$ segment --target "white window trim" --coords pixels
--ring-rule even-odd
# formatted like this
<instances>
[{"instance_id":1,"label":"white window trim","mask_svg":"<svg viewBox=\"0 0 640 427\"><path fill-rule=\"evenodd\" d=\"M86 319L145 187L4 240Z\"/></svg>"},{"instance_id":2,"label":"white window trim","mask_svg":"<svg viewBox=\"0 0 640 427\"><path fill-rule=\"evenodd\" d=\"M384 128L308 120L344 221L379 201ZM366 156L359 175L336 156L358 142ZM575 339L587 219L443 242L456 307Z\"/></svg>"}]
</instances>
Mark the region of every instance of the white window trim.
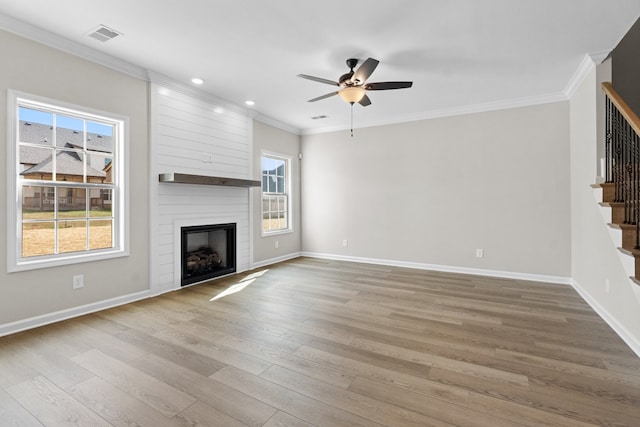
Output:
<instances>
[{"instance_id":1,"label":"white window trim","mask_svg":"<svg viewBox=\"0 0 640 427\"><path fill-rule=\"evenodd\" d=\"M6 162L7 202L7 272L15 272L101 260L129 256L129 197L129 121L128 117L26 93L9 89L7 95L7 158ZM58 111L80 112L98 119L110 121L116 121L121 124L116 127L118 134L117 143L114 147L116 166L113 178L116 189L113 196L119 198L114 215L114 248L97 251L64 254L30 260L21 258L19 251L19 246L20 233L18 229L18 211L20 191L18 189L18 169L17 128L18 118L17 113L20 100L54 106Z\"/></svg>"},{"instance_id":2,"label":"white window trim","mask_svg":"<svg viewBox=\"0 0 640 427\"><path fill-rule=\"evenodd\" d=\"M292 173L293 157L285 154L262 150L260 157L260 180L261 184L260 189L260 221L261 237L273 236L277 235L293 233L294 231L293 227L292 202L292 189L291 185L292 181ZM264 156L284 160L286 161L286 179L285 183L287 190L287 203L288 223L288 227L284 229L269 231L265 231L263 227L263 217L264 215L262 197L263 197L262 186L262 157L266 157Z\"/></svg>"}]
</instances>

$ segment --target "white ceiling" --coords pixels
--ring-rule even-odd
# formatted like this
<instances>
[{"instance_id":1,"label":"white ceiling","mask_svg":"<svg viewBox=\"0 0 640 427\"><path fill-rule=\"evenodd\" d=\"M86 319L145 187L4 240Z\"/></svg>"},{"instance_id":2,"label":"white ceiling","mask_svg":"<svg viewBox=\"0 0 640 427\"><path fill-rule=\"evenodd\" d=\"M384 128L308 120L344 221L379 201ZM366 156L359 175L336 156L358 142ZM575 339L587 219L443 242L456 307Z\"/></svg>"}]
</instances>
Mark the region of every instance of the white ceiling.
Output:
<instances>
[{"instance_id":1,"label":"white ceiling","mask_svg":"<svg viewBox=\"0 0 640 427\"><path fill-rule=\"evenodd\" d=\"M345 63L346 58L377 58L380 64L368 81L409 80L415 82L412 89L370 92L371 106L354 105L355 127L402 121L498 105L523 104L561 97L586 54L609 53L640 15L640 0L349 0L181 0L0 0L1 13L120 59L187 84L194 75L205 79L203 90L238 105L249 99L257 102L252 109L261 115L280 121L305 133L348 128L350 119L349 105L336 96L313 103L306 100L334 91L336 87L298 78L300 73L336 80L348 70ZM124 34L106 44L92 39L87 34L101 23ZM327 119L311 120L317 115L327 115Z\"/></svg>"}]
</instances>

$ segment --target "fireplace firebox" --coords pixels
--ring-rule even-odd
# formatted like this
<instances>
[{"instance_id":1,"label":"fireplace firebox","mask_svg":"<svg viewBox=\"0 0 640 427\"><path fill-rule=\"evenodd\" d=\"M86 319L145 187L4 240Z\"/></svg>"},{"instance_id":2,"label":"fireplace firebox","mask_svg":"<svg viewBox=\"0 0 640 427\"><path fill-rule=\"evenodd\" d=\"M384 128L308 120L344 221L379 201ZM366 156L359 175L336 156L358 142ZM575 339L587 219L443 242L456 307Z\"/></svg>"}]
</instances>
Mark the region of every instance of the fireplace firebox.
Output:
<instances>
[{"instance_id":1,"label":"fireplace firebox","mask_svg":"<svg viewBox=\"0 0 640 427\"><path fill-rule=\"evenodd\" d=\"M181 227L181 255L182 265L181 286L187 285L236 272L236 223L205 225Z\"/></svg>"}]
</instances>

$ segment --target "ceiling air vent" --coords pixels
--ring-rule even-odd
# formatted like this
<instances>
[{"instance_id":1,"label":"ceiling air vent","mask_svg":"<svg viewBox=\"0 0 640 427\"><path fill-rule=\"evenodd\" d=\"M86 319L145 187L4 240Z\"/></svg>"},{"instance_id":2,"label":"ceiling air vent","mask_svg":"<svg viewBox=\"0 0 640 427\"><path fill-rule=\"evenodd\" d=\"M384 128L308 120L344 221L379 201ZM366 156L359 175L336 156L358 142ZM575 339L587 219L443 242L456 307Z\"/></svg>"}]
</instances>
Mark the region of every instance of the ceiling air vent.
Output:
<instances>
[{"instance_id":1,"label":"ceiling air vent","mask_svg":"<svg viewBox=\"0 0 640 427\"><path fill-rule=\"evenodd\" d=\"M122 34L114 30L103 25L99 25L95 30L91 31L88 35L93 38L97 40L102 42L106 42Z\"/></svg>"}]
</instances>

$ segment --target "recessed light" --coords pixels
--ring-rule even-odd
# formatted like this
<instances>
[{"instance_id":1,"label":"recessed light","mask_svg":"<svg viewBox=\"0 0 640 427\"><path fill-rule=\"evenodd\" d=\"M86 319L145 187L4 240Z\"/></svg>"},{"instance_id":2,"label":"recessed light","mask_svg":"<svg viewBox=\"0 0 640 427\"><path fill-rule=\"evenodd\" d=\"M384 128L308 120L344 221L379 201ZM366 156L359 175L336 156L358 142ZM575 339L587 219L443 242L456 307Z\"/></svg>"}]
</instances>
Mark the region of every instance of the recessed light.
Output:
<instances>
[{"instance_id":1,"label":"recessed light","mask_svg":"<svg viewBox=\"0 0 640 427\"><path fill-rule=\"evenodd\" d=\"M247 100L246 102L245 100L245 104L249 106L251 106L255 105L255 102L251 100Z\"/></svg>"},{"instance_id":2,"label":"recessed light","mask_svg":"<svg viewBox=\"0 0 640 427\"><path fill-rule=\"evenodd\" d=\"M201 78L196 77L191 79L192 83L198 85L202 85L204 82L205 81Z\"/></svg>"}]
</instances>

